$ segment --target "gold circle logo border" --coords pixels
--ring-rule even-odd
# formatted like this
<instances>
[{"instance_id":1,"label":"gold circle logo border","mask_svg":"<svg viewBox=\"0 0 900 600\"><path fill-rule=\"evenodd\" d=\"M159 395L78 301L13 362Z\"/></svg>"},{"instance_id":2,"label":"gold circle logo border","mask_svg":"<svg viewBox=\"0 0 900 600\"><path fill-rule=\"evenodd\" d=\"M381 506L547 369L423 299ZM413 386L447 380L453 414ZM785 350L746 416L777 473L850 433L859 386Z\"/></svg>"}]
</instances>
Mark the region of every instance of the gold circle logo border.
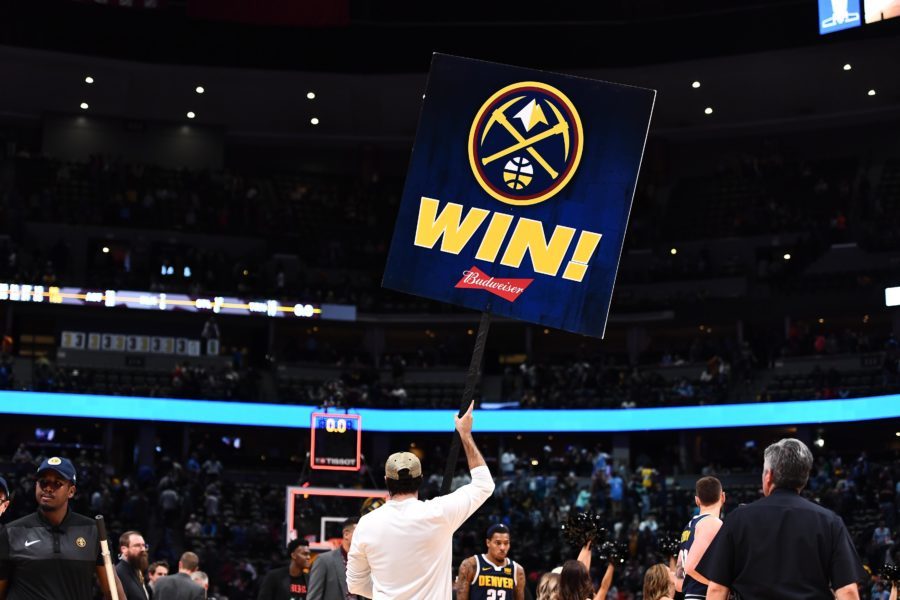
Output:
<instances>
[{"instance_id":1,"label":"gold circle logo border","mask_svg":"<svg viewBox=\"0 0 900 600\"><path fill-rule=\"evenodd\" d=\"M534 205L549 199L561 191L568 183L576 172L581 160L584 139L582 122L575 106L567 96L555 87L538 82L528 81L509 85L497 91L481 106L472 123L468 139L467 150L470 166L476 180L485 192L497 200L506 204L521 206ZM574 119L574 124L577 129L577 144L575 150L575 156L571 167L561 182L544 194L528 200L517 200L498 193L484 181L475 162L476 158L473 151L476 132L485 113L496 99L510 91L524 87L535 87L551 93L563 101Z\"/></svg>"}]
</instances>

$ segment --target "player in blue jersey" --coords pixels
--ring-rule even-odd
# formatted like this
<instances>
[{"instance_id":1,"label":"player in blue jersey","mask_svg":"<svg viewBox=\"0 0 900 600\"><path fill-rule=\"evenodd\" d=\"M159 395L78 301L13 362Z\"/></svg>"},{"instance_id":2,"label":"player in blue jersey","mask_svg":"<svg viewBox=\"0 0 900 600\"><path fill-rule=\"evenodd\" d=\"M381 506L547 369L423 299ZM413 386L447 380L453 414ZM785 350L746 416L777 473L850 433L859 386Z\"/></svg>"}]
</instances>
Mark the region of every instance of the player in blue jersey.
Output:
<instances>
[{"instance_id":1,"label":"player in blue jersey","mask_svg":"<svg viewBox=\"0 0 900 600\"><path fill-rule=\"evenodd\" d=\"M487 553L473 556L466 559L461 563L456 584L457 600L525 600L525 574L522 566L509 559L507 555L510 547L510 531L505 525L497 524L487 529L486 540Z\"/></svg>"},{"instance_id":2,"label":"player in blue jersey","mask_svg":"<svg viewBox=\"0 0 900 600\"><path fill-rule=\"evenodd\" d=\"M695 502L701 512L691 519L682 533L681 542L676 565L676 590L683 592L685 600L701 600L706 598L709 580L696 571L696 567L722 525L720 514L725 501L725 495L720 481L714 477L703 477L696 482L695 491Z\"/></svg>"}]
</instances>

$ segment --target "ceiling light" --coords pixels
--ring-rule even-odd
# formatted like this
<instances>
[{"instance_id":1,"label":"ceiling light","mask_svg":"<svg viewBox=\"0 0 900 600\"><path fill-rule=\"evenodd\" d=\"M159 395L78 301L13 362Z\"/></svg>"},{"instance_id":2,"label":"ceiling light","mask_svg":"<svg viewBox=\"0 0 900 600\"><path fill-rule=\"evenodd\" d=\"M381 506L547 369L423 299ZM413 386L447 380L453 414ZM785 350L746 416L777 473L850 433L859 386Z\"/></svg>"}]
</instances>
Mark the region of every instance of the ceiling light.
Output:
<instances>
[{"instance_id":1,"label":"ceiling light","mask_svg":"<svg viewBox=\"0 0 900 600\"><path fill-rule=\"evenodd\" d=\"M84 110L87 110L89 107L88 103L84 102L83 101L80 105L80 108Z\"/></svg>"},{"instance_id":2,"label":"ceiling light","mask_svg":"<svg viewBox=\"0 0 900 600\"><path fill-rule=\"evenodd\" d=\"M316 94L313 92L311 91L306 94L307 99L312 100L316 98Z\"/></svg>"},{"instance_id":3,"label":"ceiling light","mask_svg":"<svg viewBox=\"0 0 900 600\"><path fill-rule=\"evenodd\" d=\"M670 249L670 254L672 255L676 255L678 251L677 250L677 249L673 247L673 248Z\"/></svg>"},{"instance_id":4,"label":"ceiling light","mask_svg":"<svg viewBox=\"0 0 900 600\"><path fill-rule=\"evenodd\" d=\"M701 87L701 85L700 81L694 81L692 84L692 88L695 89L697 89Z\"/></svg>"},{"instance_id":5,"label":"ceiling light","mask_svg":"<svg viewBox=\"0 0 900 600\"><path fill-rule=\"evenodd\" d=\"M196 115L193 111L188 111L186 114L187 118L190 119L194 119Z\"/></svg>"},{"instance_id":6,"label":"ceiling light","mask_svg":"<svg viewBox=\"0 0 900 600\"><path fill-rule=\"evenodd\" d=\"M102 248L102 252L105 254L109 253L109 247L105 246Z\"/></svg>"},{"instance_id":7,"label":"ceiling light","mask_svg":"<svg viewBox=\"0 0 900 600\"><path fill-rule=\"evenodd\" d=\"M870 96L874 96L876 95L876 91L875 89L871 89L868 91L868 95Z\"/></svg>"},{"instance_id":8,"label":"ceiling light","mask_svg":"<svg viewBox=\"0 0 900 600\"><path fill-rule=\"evenodd\" d=\"M849 71L852 69L852 65L849 63L847 63L843 65L843 70L845 71Z\"/></svg>"},{"instance_id":9,"label":"ceiling light","mask_svg":"<svg viewBox=\"0 0 900 600\"><path fill-rule=\"evenodd\" d=\"M783 256L784 260L786 260L786 261L791 259L791 254L787 253L786 252Z\"/></svg>"},{"instance_id":10,"label":"ceiling light","mask_svg":"<svg viewBox=\"0 0 900 600\"><path fill-rule=\"evenodd\" d=\"M84 83L90 84L94 83L94 78L90 76L86 76L84 81L86 82Z\"/></svg>"},{"instance_id":11,"label":"ceiling light","mask_svg":"<svg viewBox=\"0 0 900 600\"><path fill-rule=\"evenodd\" d=\"M713 113L713 108L711 107L707 107L706 109L705 107L704 113L707 115L709 115Z\"/></svg>"},{"instance_id":12,"label":"ceiling light","mask_svg":"<svg viewBox=\"0 0 900 600\"><path fill-rule=\"evenodd\" d=\"M205 88L202 86L198 86L195 88L195 92L198 94L202 94L205 92Z\"/></svg>"},{"instance_id":13,"label":"ceiling light","mask_svg":"<svg viewBox=\"0 0 900 600\"><path fill-rule=\"evenodd\" d=\"M313 125L318 125L320 121L319 120L317 117L313 117L312 119L311 117L310 123Z\"/></svg>"}]
</instances>

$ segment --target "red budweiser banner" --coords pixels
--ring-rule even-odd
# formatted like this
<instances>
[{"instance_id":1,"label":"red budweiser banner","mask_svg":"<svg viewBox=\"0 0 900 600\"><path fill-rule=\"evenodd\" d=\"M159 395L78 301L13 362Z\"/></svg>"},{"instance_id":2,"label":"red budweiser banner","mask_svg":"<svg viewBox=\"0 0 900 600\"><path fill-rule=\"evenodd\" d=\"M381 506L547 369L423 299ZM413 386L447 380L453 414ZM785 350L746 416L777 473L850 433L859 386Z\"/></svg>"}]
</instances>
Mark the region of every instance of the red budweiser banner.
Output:
<instances>
[{"instance_id":1,"label":"red budweiser banner","mask_svg":"<svg viewBox=\"0 0 900 600\"><path fill-rule=\"evenodd\" d=\"M514 302L525 290L533 281L533 279L497 279L486 274L480 270L476 266L472 266L471 269L463 271L463 277L455 286L456 288L475 289L482 289L490 293L498 296L510 302Z\"/></svg>"}]
</instances>

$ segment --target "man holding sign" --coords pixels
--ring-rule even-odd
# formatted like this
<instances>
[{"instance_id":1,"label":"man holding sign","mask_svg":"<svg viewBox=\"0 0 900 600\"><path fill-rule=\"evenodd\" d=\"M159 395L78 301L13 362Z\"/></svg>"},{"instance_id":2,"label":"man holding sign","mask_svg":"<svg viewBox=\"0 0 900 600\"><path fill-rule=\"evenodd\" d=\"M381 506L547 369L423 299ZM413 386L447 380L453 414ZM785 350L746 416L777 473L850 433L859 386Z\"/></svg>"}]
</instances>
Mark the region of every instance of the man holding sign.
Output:
<instances>
[{"instance_id":1,"label":"man holding sign","mask_svg":"<svg viewBox=\"0 0 900 600\"><path fill-rule=\"evenodd\" d=\"M385 505L363 516L355 529L348 557L347 580L349 593L377 600L410 600L415 599L450 600L452 592L452 535L484 502L494 491L494 482L472 435L474 402L463 415L454 417L472 478L471 482L452 493L424 502L418 500L418 491L423 479L421 463L415 455L408 452L400 452L390 455L385 466L385 480L390 496Z\"/></svg>"},{"instance_id":2,"label":"man holding sign","mask_svg":"<svg viewBox=\"0 0 900 600\"><path fill-rule=\"evenodd\" d=\"M460 410L469 404L477 387L491 314L587 335L604 337L614 284L656 95L654 90L435 54L383 281L384 287L482 311ZM442 492L446 492L457 459L458 439L450 448Z\"/></svg>"},{"instance_id":3,"label":"man holding sign","mask_svg":"<svg viewBox=\"0 0 900 600\"><path fill-rule=\"evenodd\" d=\"M656 94L654 90L435 54L383 281L384 287L482 311L465 387L457 426L472 470L472 495L452 500L461 490L433 501L432 507L418 502L416 478L422 477L419 461L407 453L393 454L385 468L392 501L361 520L353 541L347 575L350 592L375 598L450 598L450 535L488 496L493 486L471 440L471 402L478 382L491 314L603 338L612 293ZM454 470L460 441L455 437L449 452L442 491L447 491Z\"/></svg>"}]
</instances>

